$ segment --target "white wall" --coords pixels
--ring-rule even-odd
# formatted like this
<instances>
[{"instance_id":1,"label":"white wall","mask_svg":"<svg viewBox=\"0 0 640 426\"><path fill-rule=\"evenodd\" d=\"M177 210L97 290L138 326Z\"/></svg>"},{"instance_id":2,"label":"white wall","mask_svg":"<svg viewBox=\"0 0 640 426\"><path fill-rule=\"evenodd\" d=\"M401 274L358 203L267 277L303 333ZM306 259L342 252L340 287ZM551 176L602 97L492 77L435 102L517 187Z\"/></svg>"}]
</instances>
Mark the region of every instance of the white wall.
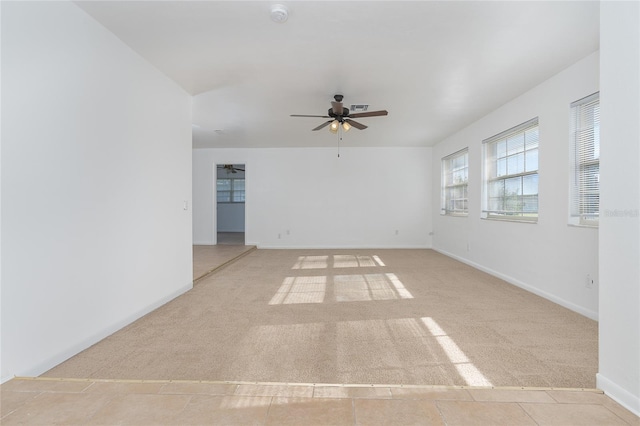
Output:
<instances>
[{"instance_id":1,"label":"white wall","mask_svg":"<svg viewBox=\"0 0 640 426\"><path fill-rule=\"evenodd\" d=\"M600 272L599 371L597 377L597 386L640 416L640 169L640 4L636 2L608 2L601 2L601 201L600 246L599 256Z\"/></svg>"},{"instance_id":2,"label":"white wall","mask_svg":"<svg viewBox=\"0 0 640 426\"><path fill-rule=\"evenodd\" d=\"M215 244L213 189L214 163L246 163L246 244L255 244L263 248L416 247L430 247L431 175L431 148L343 148L339 159L335 148L279 148L275 149L196 149L193 154L194 241L200 244Z\"/></svg>"},{"instance_id":3,"label":"white wall","mask_svg":"<svg viewBox=\"0 0 640 426\"><path fill-rule=\"evenodd\" d=\"M191 97L73 4L65 2L2 2L2 231L1 254L2 381L16 375L38 375L192 286L191 231L191 212L182 208L191 198Z\"/></svg>"},{"instance_id":4,"label":"white wall","mask_svg":"<svg viewBox=\"0 0 640 426\"><path fill-rule=\"evenodd\" d=\"M433 150L433 201L431 213L434 219L434 249L461 260L594 319L598 316L598 296L597 281L594 288L586 288L586 274L598 278L598 230L568 226L569 188L569 124L570 103L597 91L599 86L598 53L591 55L438 144ZM539 164L539 219L537 224L506 222L480 219L482 177L481 173L483 140L535 117L539 117L540 141ZM441 159L465 147L469 147L469 217L443 216L439 214L440 203Z\"/></svg>"},{"instance_id":5,"label":"white wall","mask_svg":"<svg viewBox=\"0 0 640 426\"><path fill-rule=\"evenodd\" d=\"M245 203L218 203L217 208L217 232L245 232Z\"/></svg>"}]
</instances>

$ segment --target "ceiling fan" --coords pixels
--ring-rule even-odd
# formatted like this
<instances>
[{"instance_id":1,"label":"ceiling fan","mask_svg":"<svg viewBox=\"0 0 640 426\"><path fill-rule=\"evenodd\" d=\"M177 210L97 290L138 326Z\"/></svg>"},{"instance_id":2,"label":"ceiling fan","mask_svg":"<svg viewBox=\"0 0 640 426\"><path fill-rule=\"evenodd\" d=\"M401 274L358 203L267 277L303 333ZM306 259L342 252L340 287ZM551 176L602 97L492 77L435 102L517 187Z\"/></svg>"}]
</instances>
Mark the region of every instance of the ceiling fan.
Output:
<instances>
[{"instance_id":1,"label":"ceiling fan","mask_svg":"<svg viewBox=\"0 0 640 426\"><path fill-rule=\"evenodd\" d=\"M352 118L359 118L379 116L384 116L388 115L388 111L384 110L363 112L350 114L349 109L342 105L343 95L337 94L333 97L335 101L331 102L332 108L329 109L327 115L304 115L292 114L291 117L305 117L328 118L331 119L312 129L312 131L316 131L330 125L329 130L333 133L337 133L340 126L347 132L352 126L359 130L363 130L369 127L351 119Z\"/></svg>"},{"instance_id":2,"label":"ceiling fan","mask_svg":"<svg viewBox=\"0 0 640 426\"><path fill-rule=\"evenodd\" d=\"M219 169L223 169L227 171L227 175L229 173L234 173L234 174L240 171L244 172L245 170L241 168L235 167L234 165L230 164L225 164L223 165L218 165L217 168Z\"/></svg>"}]
</instances>

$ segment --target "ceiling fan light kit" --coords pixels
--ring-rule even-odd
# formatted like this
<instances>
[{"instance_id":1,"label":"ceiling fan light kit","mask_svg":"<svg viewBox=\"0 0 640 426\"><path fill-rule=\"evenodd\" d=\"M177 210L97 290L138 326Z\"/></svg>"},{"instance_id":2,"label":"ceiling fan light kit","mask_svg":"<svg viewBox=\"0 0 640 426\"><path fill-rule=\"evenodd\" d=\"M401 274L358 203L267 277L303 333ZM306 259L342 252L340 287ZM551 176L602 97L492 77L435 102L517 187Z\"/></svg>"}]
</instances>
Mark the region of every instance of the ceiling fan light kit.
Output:
<instances>
[{"instance_id":1,"label":"ceiling fan light kit","mask_svg":"<svg viewBox=\"0 0 640 426\"><path fill-rule=\"evenodd\" d=\"M331 133L336 134L341 126L345 132L347 132L351 129L351 125L347 122L345 121L341 123L341 122L337 120L333 120L330 125L329 129Z\"/></svg>"}]
</instances>

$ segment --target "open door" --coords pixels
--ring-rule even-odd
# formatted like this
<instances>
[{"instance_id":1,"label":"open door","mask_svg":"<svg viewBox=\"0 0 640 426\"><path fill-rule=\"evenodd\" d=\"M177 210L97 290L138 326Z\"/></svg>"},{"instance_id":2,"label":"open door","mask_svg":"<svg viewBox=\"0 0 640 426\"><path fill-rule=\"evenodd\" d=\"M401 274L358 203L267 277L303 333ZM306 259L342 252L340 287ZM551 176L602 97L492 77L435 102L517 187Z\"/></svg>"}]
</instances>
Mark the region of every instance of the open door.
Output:
<instances>
[{"instance_id":1,"label":"open door","mask_svg":"<svg viewBox=\"0 0 640 426\"><path fill-rule=\"evenodd\" d=\"M227 244L238 245L245 245L245 164L217 164L216 199L216 221L217 243L219 245Z\"/></svg>"}]
</instances>

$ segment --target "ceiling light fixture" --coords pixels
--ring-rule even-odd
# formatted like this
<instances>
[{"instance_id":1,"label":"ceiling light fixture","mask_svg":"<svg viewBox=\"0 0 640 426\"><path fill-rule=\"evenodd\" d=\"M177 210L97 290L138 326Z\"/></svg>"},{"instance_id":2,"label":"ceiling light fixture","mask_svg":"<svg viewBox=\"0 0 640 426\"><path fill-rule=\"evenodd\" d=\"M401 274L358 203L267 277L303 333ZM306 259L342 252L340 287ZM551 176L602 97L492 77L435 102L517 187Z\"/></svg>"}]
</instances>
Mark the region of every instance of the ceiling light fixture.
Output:
<instances>
[{"instance_id":1,"label":"ceiling light fixture","mask_svg":"<svg viewBox=\"0 0 640 426\"><path fill-rule=\"evenodd\" d=\"M331 133L336 134L338 131L340 124L341 123L337 120L333 120L335 121L331 122L329 129Z\"/></svg>"},{"instance_id":2,"label":"ceiling light fixture","mask_svg":"<svg viewBox=\"0 0 640 426\"><path fill-rule=\"evenodd\" d=\"M346 132L350 130L351 126L348 122L344 121L342 124L344 131Z\"/></svg>"},{"instance_id":3,"label":"ceiling light fixture","mask_svg":"<svg viewBox=\"0 0 640 426\"><path fill-rule=\"evenodd\" d=\"M270 11L271 20L277 23L283 23L287 21L288 17L288 11L286 7L284 5L280 4L276 4L271 7L271 13Z\"/></svg>"}]
</instances>

